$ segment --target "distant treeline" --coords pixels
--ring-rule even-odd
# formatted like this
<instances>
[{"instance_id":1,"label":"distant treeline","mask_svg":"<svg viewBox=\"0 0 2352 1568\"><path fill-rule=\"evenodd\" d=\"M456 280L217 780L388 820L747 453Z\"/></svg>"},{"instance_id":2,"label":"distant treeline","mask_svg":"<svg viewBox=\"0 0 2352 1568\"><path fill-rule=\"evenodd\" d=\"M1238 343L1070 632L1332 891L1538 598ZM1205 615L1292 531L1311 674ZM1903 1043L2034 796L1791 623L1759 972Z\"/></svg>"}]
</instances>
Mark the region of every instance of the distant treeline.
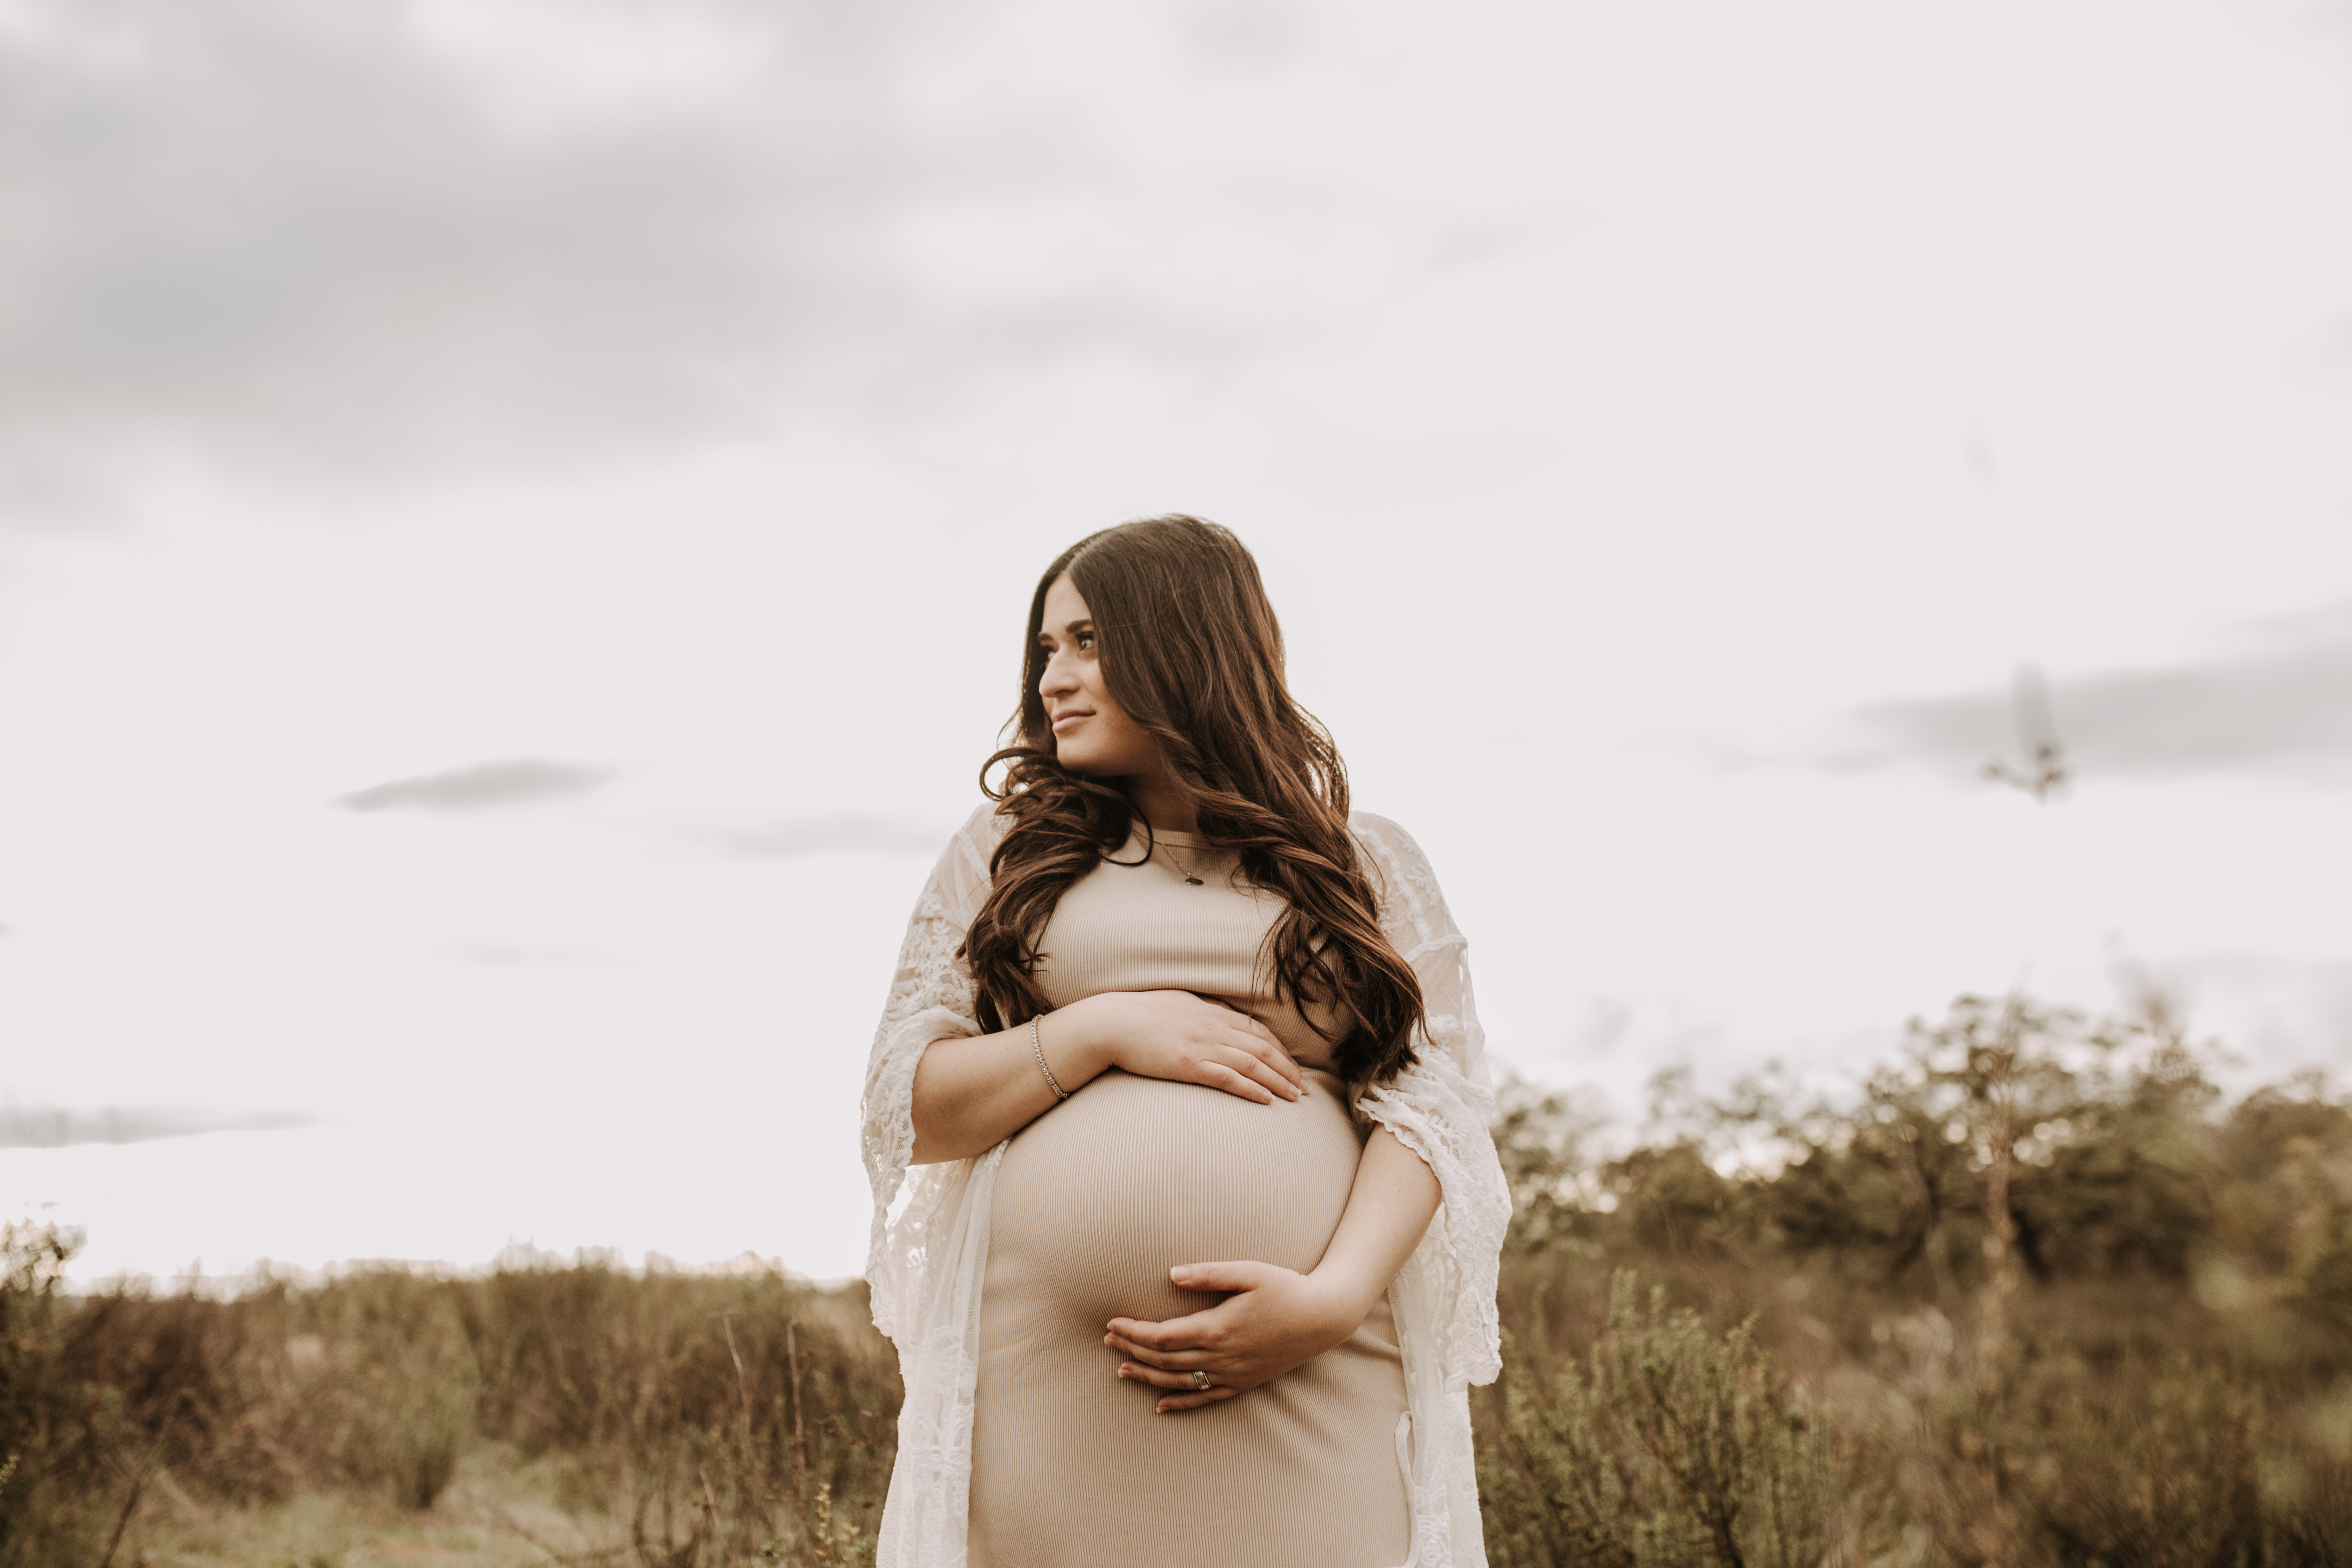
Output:
<instances>
[{"instance_id":1,"label":"distant treeline","mask_svg":"<svg viewBox=\"0 0 2352 1568\"><path fill-rule=\"evenodd\" d=\"M2314 1074L2227 1103L2206 1073L2215 1050L2190 1047L2159 1005L2148 1016L2095 1021L2024 1002L1963 997L1940 1025L1913 1024L1906 1051L1846 1098L1802 1100L1768 1078L1745 1081L1718 1101L1668 1105L1677 1134L1598 1166L1578 1158L1588 1128L1567 1100L1515 1086L1496 1134L1518 1195L1520 1249L1571 1238L1607 1239L1672 1258L1800 1260L1877 1287L1909 1287L1946 1308L1983 1278L1988 1220L1984 1185L1999 1141L2006 1140L2006 1212L2018 1266L2038 1282L2137 1278L2190 1286L2219 1305L2294 1307L2300 1315L2273 1322L2339 1323L2352 1310L2352 1118Z\"/></svg>"},{"instance_id":2,"label":"distant treeline","mask_svg":"<svg viewBox=\"0 0 2352 1568\"><path fill-rule=\"evenodd\" d=\"M2311 1079L2228 1100L2163 1009L2102 1022L2016 1000L1964 998L1851 1095L1811 1099L1768 1077L1706 1101L1665 1083L1665 1131L1612 1155L1572 1098L1510 1085L1496 1132L1518 1208L1504 1272L1505 1378L1474 1395L1490 1554L1498 1568L1790 1568L1811 1563L2252 1565L2352 1563L2352 1111ZM362 1269L320 1285L263 1284L229 1301L122 1289L76 1297L58 1285L72 1237L19 1226L0 1245L0 1565L133 1562L204 1511L239 1511L320 1491L479 1519L536 1559L691 1565L866 1561L893 1452L897 1363L866 1321L863 1294L793 1281L519 1259L476 1279Z\"/></svg>"}]
</instances>

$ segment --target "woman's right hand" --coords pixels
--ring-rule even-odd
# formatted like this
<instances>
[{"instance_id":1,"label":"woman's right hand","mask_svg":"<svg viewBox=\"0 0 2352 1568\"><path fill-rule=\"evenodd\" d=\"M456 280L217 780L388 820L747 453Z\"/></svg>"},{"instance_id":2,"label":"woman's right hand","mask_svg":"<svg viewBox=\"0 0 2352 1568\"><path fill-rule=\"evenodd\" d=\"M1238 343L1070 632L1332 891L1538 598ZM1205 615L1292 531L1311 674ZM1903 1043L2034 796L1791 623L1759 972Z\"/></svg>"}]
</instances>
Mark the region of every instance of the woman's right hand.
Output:
<instances>
[{"instance_id":1,"label":"woman's right hand","mask_svg":"<svg viewBox=\"0 0 2352 1568\"><path fill-rule=\"evenodd\" d=\"M1203 1085L1264 1104L1276 1098L1297 1100L1307 1089L1303 1070L1265 1024L1227 1005L1182 990L1099 993L1062 1011L1090 1013L1085 1026L1109 1064L1137 1076Z\"/></svg>"},{"instance_id":2,"label":"woman's right hand","mask_svg":"<svg viewBox=\"0 0 2352 1568\"><path fill-rule=\"evenodd\" d=\"M1017 1132L1103 1070L1116 1067L1138 1076L1204 1085L1262 1104L1299 1099L1307 1089L1303 1071L1265 1026L1230 1005L1182 990L1097 994L1015 1027L979 1037L946 1037L933 1043L918 1064L913 1087L914 1160L923 1163L975 1156ZM1051 1079L1037 1067L1042 1052Z\"/></svg>"}]
</instances>

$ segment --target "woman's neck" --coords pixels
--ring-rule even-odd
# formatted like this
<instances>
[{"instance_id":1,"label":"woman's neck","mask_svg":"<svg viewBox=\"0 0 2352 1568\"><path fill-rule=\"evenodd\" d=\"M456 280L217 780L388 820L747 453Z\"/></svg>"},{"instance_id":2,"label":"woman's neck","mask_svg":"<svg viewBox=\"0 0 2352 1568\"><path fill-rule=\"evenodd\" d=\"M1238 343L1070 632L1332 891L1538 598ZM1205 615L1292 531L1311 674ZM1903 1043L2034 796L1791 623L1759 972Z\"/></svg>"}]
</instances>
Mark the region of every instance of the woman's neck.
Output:
<instances>
[{"instance_id":1,"label":"woman's neck","mask_svg":"<svg viewBox=\"0 0 2352 1568\"><path fill-rule=\"evenodd\" d=\"M1197 813L1190 798L1164 771L1151 775L1132 775L1127 780L1128 793L1139 812L1155 831L1191 834L1198 833Z\"/></svg>"}]
</instances>

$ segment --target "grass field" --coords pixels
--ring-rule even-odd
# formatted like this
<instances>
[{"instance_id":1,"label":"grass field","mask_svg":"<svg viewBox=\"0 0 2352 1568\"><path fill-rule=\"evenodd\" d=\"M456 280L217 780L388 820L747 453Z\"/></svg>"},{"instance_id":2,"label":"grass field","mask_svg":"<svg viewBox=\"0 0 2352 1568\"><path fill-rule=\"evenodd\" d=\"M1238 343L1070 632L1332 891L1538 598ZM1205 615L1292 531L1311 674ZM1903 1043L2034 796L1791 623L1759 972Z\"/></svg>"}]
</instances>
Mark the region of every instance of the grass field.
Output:
<instances>
[{"instance_id":1,"label":"grass field","mask_svg":"<svg viewBox=\"0 0 2352 1568\"><path fill-rule=\"evenodd\" d=\"M1648 1142L1604 1159L1572 1101L1513 1085L1496 1131L1518 1206L1503 1276L1506 1374L1474 1395L1490 1552L1498 1568L1785 1568L1812 1563L2259 1565L2352 1563L2352 1113L2314 1079L2225 1101L2162 1013L2109 1022L1966 997L1853 1097L1812 1103L1759 1080L1715 1103L1674 1098ZM361 1268L320 1284L259 1281L231 1300L123 1289L74 1297L58 1284L73 1238L23 1226L7 1232L0 1296L0 1565L668 1564L866 1563L892 1455L896 1359L869 1327L861 1289L826 1291L781 1276L629 1271L600 1260L517 1257L465 1279Z\"/></svg>"}]
</instances>

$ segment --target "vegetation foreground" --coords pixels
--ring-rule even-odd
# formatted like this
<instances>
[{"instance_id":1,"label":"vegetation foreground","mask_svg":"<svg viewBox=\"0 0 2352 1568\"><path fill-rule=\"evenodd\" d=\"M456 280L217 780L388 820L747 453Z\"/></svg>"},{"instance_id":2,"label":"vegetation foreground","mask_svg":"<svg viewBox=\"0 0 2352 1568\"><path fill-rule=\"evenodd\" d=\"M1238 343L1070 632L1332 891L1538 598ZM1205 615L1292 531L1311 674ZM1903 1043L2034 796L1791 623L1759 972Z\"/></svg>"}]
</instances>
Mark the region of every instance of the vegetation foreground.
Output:
<instances>
[{"instance_id":1,"label":"vegetation foreground","mask_svg":"<svg viewBox=\"0 0 2352 1568\"><path fill-rule=\"evenodd\" d=\"M2256 1565L2352 1563L2352 1112L2311 1079L2225 1102L2163 1011L2119 1023L1966 997L1853 1097L1811 1103L1766 1079L1712 1104L1661 1094L1660 1134L1606 1159L1571 1100L1513 1089L1497 1130L1518 1213L1504 1267L1505 1377L1475 1395L1490 1555L1499 1568L1787 1568L1813 1563ZM826 1291L781 1276L633 1272L594 1260L509 1259L480 1278L363 1268L315 1286L262 1281L234 1300L59 1288L72 1237L17 1226L0 1243L0 1566L247 1563L299 1568L386 1563L709 1564L867 1563L893 1451L896 1357L868 1325L862 1289Z\"/></svg>"}]
</instances>

